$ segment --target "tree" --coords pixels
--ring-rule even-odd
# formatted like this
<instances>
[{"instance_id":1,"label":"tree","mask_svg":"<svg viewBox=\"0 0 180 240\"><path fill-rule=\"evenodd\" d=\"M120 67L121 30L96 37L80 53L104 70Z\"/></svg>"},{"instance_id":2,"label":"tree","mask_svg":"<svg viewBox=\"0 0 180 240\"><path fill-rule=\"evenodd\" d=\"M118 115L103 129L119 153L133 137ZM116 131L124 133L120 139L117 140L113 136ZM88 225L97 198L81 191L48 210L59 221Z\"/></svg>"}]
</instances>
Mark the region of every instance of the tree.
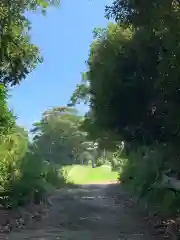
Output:
<instances>
[{"instance_id":1,"label":"tree","mask_svg":"<svg viewBox=\"0 0 180 240\"><path fill-rule=\"evenodd\" d=\"M12 0L14 1L6 0L2 0L0 4L0 82L0 148L0 195L5 197L3 204L8 205L19 198L23 198L24 188L28 194L37 189L39 178L43 180L41 174L43 165L39 168L35 176L33 171L29 171L30 177L25 179L24 177L26 174L25 168L29 170L33 163L31 156L29 146L28 134L26 133L24 129L16 125L16 119L12 111L8 110L7 100L9 88L18 84L35 68L38 63L42 61L38 47L31 42L30 36L29 32L31 28L31 23L27 17L27 11L40 11L44 13L49 5L54 5L59 0ZM30 182L30 188L27 187Z\"/></svg>"},{"instance_id":2,"label":"tree","mask_svg":"<svg viewBox=\"0 0 180 240\"><path fill-rule=\"evenodd\" d=\"M124 154L128 156L122 167L122 171L120 175L122 181L130 187L137 196L156 205L163 205L162 212L167 212L167 208L175 215L179 210L179 196L175 187L172 192L172 186L167 187L162 184L162 177L166 171L172 176L175 181L179 178L179 164L180 154L179 150L180 134L180 114L179 110L180 102L180 66L179 62L180 56L180 2L176 0L145 0L141 1L129 0L115 0L111 6L106 7L106 14L108 18L114 18L116 23L108 26L105 32L100 31L95 35L95 39L90 47L90 52L87 63L87 83L77 88L85 92L75 91L72 100L75 103L87 95L89 99L90 113L86 120L89 131L91 133L98 129L98 133L102 136L102 132L115 132L121 139L125 141L125 150ZM117 160L122 160L118 153ZM113 166L117 161L113 162Z\"/></svg>"},{"instance_id":3,"label":"tree","mask_svg":"<svg viewBox=\"0 0 180 240\"><path fill-rule=\"evenodd\" d=\"M159 125L158 130L158 136L161 135L160 141L161 140L176 143L179 141L179 106L180 102L179 97L179 75L180 77L179 58L180 50L178 42L180 41L179 29L180 25L179 13L180 13L180 2L175 0L165 1L132 1L116 0L111 6L106 8L107 15L114 17L117 21L121 20L126 24L132 24L136 31L137 40L142 46L142 41L152 50L154 47L154 52L156 55L156 63L151 72L157 72L153 77L148 73L145 77L151 76L153 82L154 79L154 94L151 101L154 114L153 114L156 121L156 126ZM150 63L154 60L152 59L151 61L147 58ZM156 132L157 129L153 128Z\"/></svg>"},{"instance_id":4,"label":"tree","mask_svg":"<svg viewBox=\"0 0 180 240\"><path fill-rule=\"evenodd\" d=\"M42 59L40 55L38 47L31 43L29 32L31 28L31 23L26 16L26 11L35 11L39 10L43 12L45 11L49 4L53 4L59 1L53 0L54 1L48 0L32 0L28 1L24 0L16 0L12 1L8 0L3 0L0 4L0 84L0 106L1 110L0 125L0 133L2 134L6 132L15 124L15 120L13 114L8 109L6 100L7 98L7 87L18 84L24 79L26 78L27 74L31 72Z\"/></svg>"},{"instance_id":5,"label":"tree","mask_svg":"<svg viewBox=\"0 0 180 240\"><path fill-rule=\"evenodd\" d=\"M124 140L151 144L155 141L160 142L169 142L174 143L179 141L179 93L179 66L178 62L179 50L179 45L174 43L179 41L180 37L176 30L174 22L178 22L176 26L180 24L178 16L179 12L179 2L175 1L147 1L139 2L118 0L114 2L112 6L106 9L109 16L113 16L117 20L121 20L121 24L118 23L109 25L106 32L96 38L91 46L88 62L88 93L90 97L90 105L93 112L95 125L104 130L116 131Z\"/></svg>"},{"instance_id":6,"label":"tree","mask_svg":"<svg viewBox=\"0 0 180 240\"><path fill-rule=\"evenodd\" d=\"M20 1L20 0L11 1L9 0L1 1L0 8L1 31L0 44L1 42L0 53L1 58L0 69L0 81L5 84L9 84L14 85L19 84L21 80L25 78L28 73L33 69L34 69L38 62L41 62L41 58L40 56L38 47L31 43L29 33L30 28L31 30L31 23L25 15L25 11L33 11L38 10L45 11L49 4L52 4L56 1L46 0L35 1L33 0L28 1L24 0Z\"/></svg>"},{"instance_id":7,"label":"tree","mask_svg":"<svg viewBox=\"0 0 180 240\"><path fill-rule=\"evenodd\" d=\"M10 195L10 192L12 192L12 187L15 182L19 180L21 173L20 169L23 159L26 154L28 147L28 135L26 131L22 128L18 126L15 125L6 135L1 135L0 140L0 189L0 193L1 197L5 195L6 196L5 203L4 203L4 199L1 198L1 203L5 204L6 206L8 205L7 201L7 197L11 196Z\"/></svg>"},{"instance_id":8,"label":"tree","mask_svg":"<svg viewBox=\"0 0 180 240\"><path fill-rule=\"evenodd\" d=\"M0 109L1 113L0 122L0 132L1 136L8 133L15 124L15 119L13 113L10 111L9 110L7 104L7 91L3 84L0 84Z\"/></svg>"},{"instance_id":9,"label":"tree","mask_svg":"<svg viewBox=\"0 0 180 240\"><path fill-rule=\"evenodd\" d=\"M80 161L80 156L85 149L83 143L86 138L86 133L80 130L79 127L83 119L81 116L79 116L76 110L71 108L62 107L60 108L53 108L45 112L40 122L36 123L34 128L32 131L34 135L35 153L41 158L46 161L51 162L51 161L62 165L65 164L71 164Z\"/></svg>"}]
</instances>

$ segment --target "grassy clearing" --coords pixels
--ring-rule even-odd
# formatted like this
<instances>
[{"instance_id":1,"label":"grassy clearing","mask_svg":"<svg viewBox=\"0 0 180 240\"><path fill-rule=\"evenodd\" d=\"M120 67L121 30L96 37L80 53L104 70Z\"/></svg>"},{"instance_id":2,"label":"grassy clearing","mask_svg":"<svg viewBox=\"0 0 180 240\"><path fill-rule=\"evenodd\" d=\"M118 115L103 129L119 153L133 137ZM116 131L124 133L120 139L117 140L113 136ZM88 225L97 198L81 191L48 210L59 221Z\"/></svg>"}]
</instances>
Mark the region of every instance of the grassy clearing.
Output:
<instances>
[{"instance_id":1,"label":"grassy clearing","mask_svg":"<svg viewBox=\"0 0 180 240\"><path fill-rule=\"evenodd\" d=\"M118 177L118 173L116 172L112 172L110 168L102 166L102 167L93 168L90 166L74 165L76 166L68 166L64 168L68 173L68 180L69 182L73 182L75 184L86 184L103 183L114 181L116 181Z\"/></svg>"}]
</instances>

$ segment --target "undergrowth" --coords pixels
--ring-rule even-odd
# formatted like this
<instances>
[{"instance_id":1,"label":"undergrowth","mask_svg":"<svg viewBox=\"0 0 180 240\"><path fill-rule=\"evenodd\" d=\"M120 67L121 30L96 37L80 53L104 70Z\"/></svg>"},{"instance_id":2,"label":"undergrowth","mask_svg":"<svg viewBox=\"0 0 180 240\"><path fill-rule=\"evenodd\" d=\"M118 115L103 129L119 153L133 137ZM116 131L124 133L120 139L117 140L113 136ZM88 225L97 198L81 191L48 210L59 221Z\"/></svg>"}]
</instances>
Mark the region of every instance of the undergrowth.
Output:
<instances>
[{"instance_id":1,"label":"undergrowth","mask_svg":"<svg viewBox=\"0 0 180 240\"><path fill-rule=\"evenodd\" d=\"M142 203L148 208L155 210L158 213L165 217L174 217L179 215L180 207L180 192L176 191L169 187L161 185L162 181L162 176L168 169L168 163L165 161L167 152L164 147L157 146L159 147L150 148L144 147L139 148L135 151L131 152L128 156L128 158L122 168L122 172L119 176L119 179L122 183L126 190L133 194Z\"/></svg>"},{"instance_id":2,"label":"undergrowth","mask_svg":"<svg viewBox=\"0 0 180 240\"><path fill-rule=\"evenodd\" d=\"M45 162L40 158L31 152L27 151L22 159L18 159L18 163L12 161L9 155L6 157L6 161L0 161L1 172L0 187L1 187L0 198L0 204L7 208L12 208L30 203L38 204L44 201L44 197L47 191L51 190L50 189L62 186L66 181L65 176L61 173L59 165L53 163L49 163Z\"/></svg>"}]
</instances>

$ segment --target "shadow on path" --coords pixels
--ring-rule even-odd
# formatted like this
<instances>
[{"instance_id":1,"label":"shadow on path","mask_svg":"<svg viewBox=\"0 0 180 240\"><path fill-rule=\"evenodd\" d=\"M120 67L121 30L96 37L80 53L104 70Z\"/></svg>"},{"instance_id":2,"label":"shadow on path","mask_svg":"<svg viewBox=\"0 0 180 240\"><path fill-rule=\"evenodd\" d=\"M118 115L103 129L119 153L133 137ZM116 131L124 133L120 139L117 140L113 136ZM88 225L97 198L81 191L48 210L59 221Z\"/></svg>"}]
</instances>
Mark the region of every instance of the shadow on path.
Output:
<instances>
[{"instance_id":1,"label":"shadow on path","mask_svg":"<svg viewBox=\"0 0 180 240\"><path fill-rule=\"evenodd\" d=\"M140 210L126 205L127 197L120 188L120 186L116 184L97 184L93 185L80 185L75 188L57 190L51 198L52 206L46 217L40 222L36 222L31 229L24 230L20 232L11 233L8 238L10 240L21 240L23 239L50 240L60 239L65 240L96 240L100 239L109 240L153 240L161 240L160 236L155 236L150 228L143 219L143 215Z\"/></svg>"}]
</instances>

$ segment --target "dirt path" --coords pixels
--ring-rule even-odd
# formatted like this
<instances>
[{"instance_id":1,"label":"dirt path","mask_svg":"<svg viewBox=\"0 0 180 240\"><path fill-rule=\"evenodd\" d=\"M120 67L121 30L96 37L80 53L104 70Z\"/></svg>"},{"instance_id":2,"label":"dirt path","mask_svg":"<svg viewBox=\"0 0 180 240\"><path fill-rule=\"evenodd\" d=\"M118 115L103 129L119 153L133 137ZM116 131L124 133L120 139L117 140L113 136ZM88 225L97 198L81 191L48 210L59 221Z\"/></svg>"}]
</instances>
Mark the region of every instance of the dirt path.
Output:
<instances>
[{"instance_id":1,"label":"dirt path","mask_svg":"<svg viewBox=\"0 0 180 240\"><path fill-rule=\"evenodd\" d=\"M30 229L10 234L7 239L12 240L20 240L24 239L39 240L53 240L57 239L66 240L96 240L100 239L105 240L151 240L161 240L160 236L153 235L153 230L148 227L143 219L143 215L136 207L132 208L126 205L127 196L123 193L119 191L119 186L111 184L111 185L104 184L86 185L71 189L66 189L58 190L51 198L52 206L46 217L41 221L34 224Z\"/></svg>"}]
</instances>

